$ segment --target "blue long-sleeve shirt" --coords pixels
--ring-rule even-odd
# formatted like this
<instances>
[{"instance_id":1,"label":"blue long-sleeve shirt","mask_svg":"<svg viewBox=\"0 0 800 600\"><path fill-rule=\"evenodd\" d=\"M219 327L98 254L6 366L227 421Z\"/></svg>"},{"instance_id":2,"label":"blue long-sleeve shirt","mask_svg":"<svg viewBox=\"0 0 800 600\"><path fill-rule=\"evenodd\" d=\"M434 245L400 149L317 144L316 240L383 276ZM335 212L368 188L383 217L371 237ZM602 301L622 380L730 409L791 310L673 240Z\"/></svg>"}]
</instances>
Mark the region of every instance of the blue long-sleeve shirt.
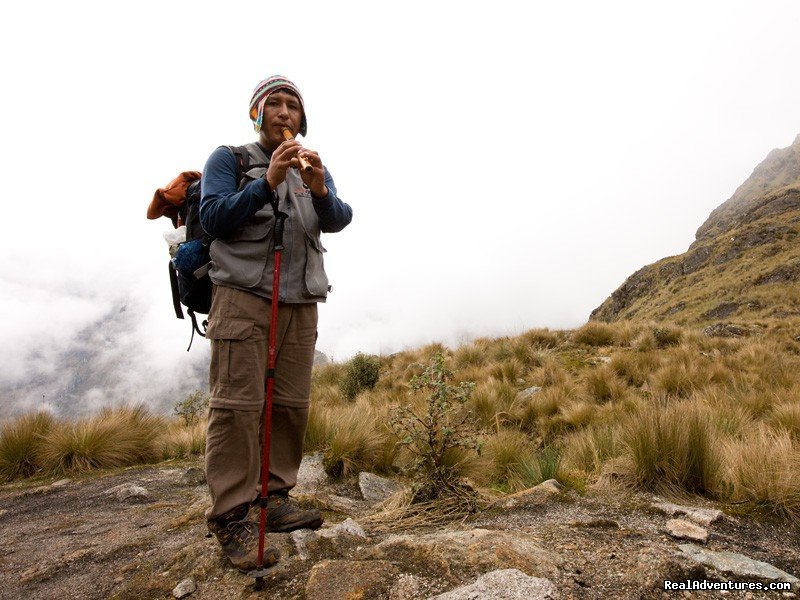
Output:
<instances>
[{"instance_id":1,"label":"blue long-sleeve shirt","mask_svg":"<svg viewBox=\"0 0 800 600\"><path fill-rule=\"evenodd\" d=\"M262 209L271 198L273 193L265 179L261 178L250 182L239 192L236 175L237 159L228 147L223 146L216 149L209 158L205 166L201 183L200 221L203 228L209 235L224 239L232 234L257 212ZM325 167L325 184L328 189L328 195L324 198L312 198L312 204L317 215L321 232L338 232L350 223L352 216L352 208L337 197L337 191L332 177ZM271 152L266 152L267 156L271 158Z\"/></svg>"}]
</instances>

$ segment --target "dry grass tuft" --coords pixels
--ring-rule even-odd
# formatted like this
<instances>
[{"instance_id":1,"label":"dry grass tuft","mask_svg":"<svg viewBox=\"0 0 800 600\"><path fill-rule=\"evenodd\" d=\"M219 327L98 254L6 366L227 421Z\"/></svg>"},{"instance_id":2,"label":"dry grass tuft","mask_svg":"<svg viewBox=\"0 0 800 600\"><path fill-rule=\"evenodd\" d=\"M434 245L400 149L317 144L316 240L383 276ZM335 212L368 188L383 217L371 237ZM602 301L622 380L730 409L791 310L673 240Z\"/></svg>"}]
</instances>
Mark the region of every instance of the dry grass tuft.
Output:
<instances>
[{"instance_id":1,"label":"dry grass tuft","mask_svg":"<svg viewBox=\"0 0 800 600\"><path fill-rule=\"evenodd\" d=\"M616 332L614 326L601 322L595 321L591 321L573 332L572 341L576 343L599 347L604 346L613 346L616 342Z\"/></svg>"},{"instance_id":2,"label":"dry grass tuft","mask_svg":"<svg viewBox=\"0 0 800 600\"><path fill-rule=\"evenodd\" d=\"M617 428L607 425L596 425L568 435L564 441L563 460L567 467L586 474L592 479L599 478L607 461L612 458L618 456L621 450Z\"/></svg>"},{"instance_id":3,"label":"dry grass tuft","mask_svg":"<svg viewBox=\"0 0 800 600\"><path fill-rule=\"evenodd\" d=\"M151 414L143 407L125 407L114 409L104 409L98 414L87 419L61 423L52 428L42 445L39 454L44 470L57 474L85 471L98 468L118 467L157 460L161 455L158 440L164 429L164 420Z\"/></svg>"},{"instance_id":4,"label":"dry grass tuft","mask_svg":"<svg viewBox=\"0 0 800 600\"><path fill-rule=\"evenodd\" d=\"M640 387L647 381L651 373L657 370L661 364L657 353L647 352L632 352L622 351L614 354L611 358L609 365L611 369L631 386Z\"/></svg>"},{"instance_id":5,"label":"dry grass tuft","mask_svg":"<svg viewBox=\"0 0 800 600\"><path fill-rule=\"evenodd\" d=\"M773 406L771 411L766 420L774 429L784 431L790 435L794 440L800 441L800 402L785 401Z\"/></svg>"},{"instance_id":6,"label":"dry grass tuft","mask_svg":"<svg viewBox=\"0 0 800 600\"><path fill-rule=\"evenodd\" d=\"M363 402L358 402L353 405L344 406L327 412L325 436L327 440L324 450L323 464L327 473L334 477L347 477L362 471L372 471L385 472L390 470L396 454L395 442L386 424L389 418L385 412L379 412Z\"/></svg>"},{"instance_id":7,"label":"dry grass tuft","mask_svg":"<svg viewBox=\"0 0 800 600\"><path fill-rule=\"evenodd\" d=\"M589 369L584 376L584 387L588 397L597 402L602 403L619 400L625 397L627 391L627 387L624 381L619 378L613 368L607 365L603 365L594 369Z\"/></svg>"},{"instance_id":8,"label":"dry grass tuft","mask_svg":"<svg viewBox=\"0 0 800 600\"><path fill-rule=\"evenodd\" d=\"M666 404L655 402L642 403L637 411L623 424L622 439L630 470L627 474L629 481L638 487L650 490L666 489L713 495L718 491L718 477L722 464L718 433L714 426L713 415L706 404L695 401L686 401L678 403Z\"/></svg>"},{"instance_id":9,"label":"dry grass tuft","mask_svg":"<svg viewBox=\"0 0 800 600\"><path fill-rule=\"evenodd\" d=\"M0 481L5 481L32 476L41 469L41 463L39 455L42 443L54 425L55 421L52 415L46 412L39 412L34 414L24 415L4 424L0 433Z\"/></svg>"},{"instance_id":10,"label":"dry grass tuft","mask_svg":"<svg viewBox=\"0 0 800 600\"><path fill-rule=\"evenodd\" d=\"M500 423L509 422L513 419L513 407L518 393L515 386L507 382L491 378L476 386L467 402L466 407L473 415L478 426L489 429L498 427Z\"/></svg>"},{"instance_id":11,"label":"dry grass tuft","mask_svg":"<svg viewBox=\"0 0 800 600\"><path fill-rule=\"evenodd\" d=\"M207 420L204 419L188 426L177 421L169 424L159 440L161 448L160 454L163 459L176 458L185 458L191 456L201 455L205 453Z\"/></svg>"},{"instance_id":12,"label":"dry grass tuft","mask_svg":"<svg viewBox=\"0 0 800 600\"><path fill-rule=\"evenodd\" d=\"M746 438L729 441L725 447L726 478L728 496L733 501L749 501L796 520L800 519L800 450L787 431L774 431L765 426L761 426L750 433Z\"/></svg>"},{"instance_id":13,"label":"dry grass tuft","mask_svg":"<svg viewBox=\"0 0 800 600\"><path fill-rule=\"evenodd\" d=\"M525 475L526 471L524 465L532 463L534 452L532 441L521 431L510 429L505 429L484 438L482 444L482 458L486 465L481 477L482 483L497 485L506 490L516 490L528 487Z\"/></svg>"},{"instance_id":14,"label":"dry grass tuft","mask_svg":"<svg viewBox=\"0 0 800 600\"><path fill-rule=\"evenodd\" d=\"M546 328L536 329L527 331L519 337L525 343L531 346L540 348L553 349L557 347L563 342L564 338L563 334L555 331L551 331Z\"/></svg>"}]
</instances>

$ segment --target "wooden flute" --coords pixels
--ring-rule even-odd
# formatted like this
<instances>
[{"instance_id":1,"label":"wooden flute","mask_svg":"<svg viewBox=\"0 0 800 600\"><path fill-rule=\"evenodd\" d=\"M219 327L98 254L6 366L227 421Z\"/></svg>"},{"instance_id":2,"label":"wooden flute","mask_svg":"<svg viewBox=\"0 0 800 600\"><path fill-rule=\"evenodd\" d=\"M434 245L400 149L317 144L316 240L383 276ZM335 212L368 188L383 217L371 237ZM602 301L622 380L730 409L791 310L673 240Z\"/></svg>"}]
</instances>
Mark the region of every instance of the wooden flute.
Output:
<instances>
[{"instance_id":1,"label":"wooden flute","mask_svg":"<svg viewBox=\"0 0 800 600\"><path fill-rule=\"evenodd\" d=\"M300 156L297 156L300 165L300 169L308 173L310 173L313 169L312 165L308 161L308 160ZM283 135L286 140L294 139L292 132L286 127L283 131Z\"/></svg>"}]
</instances>

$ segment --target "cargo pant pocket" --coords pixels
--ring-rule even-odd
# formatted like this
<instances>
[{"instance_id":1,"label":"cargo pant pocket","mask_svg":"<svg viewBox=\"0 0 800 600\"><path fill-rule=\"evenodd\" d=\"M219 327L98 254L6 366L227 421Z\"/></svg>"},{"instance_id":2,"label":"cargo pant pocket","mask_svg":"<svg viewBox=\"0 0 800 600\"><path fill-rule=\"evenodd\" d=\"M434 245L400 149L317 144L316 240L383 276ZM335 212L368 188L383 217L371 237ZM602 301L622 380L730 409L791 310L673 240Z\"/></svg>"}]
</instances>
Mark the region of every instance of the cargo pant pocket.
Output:
<instances>
[{"instance_id":1,"label":"cargo pant pocket","mask_svg":"<svg viewBox=\"0 0 800 600\"><path fill-rule=\"evenodd\" d=\"M227 390L247 387L257 375L255 368L256 350L253 338L255 323L246 319L226 318L212 319L208 327L206 335L211 342L212 346L210 372L210 385L212 396L231 397Z\"/></svg>"}]
</instances>

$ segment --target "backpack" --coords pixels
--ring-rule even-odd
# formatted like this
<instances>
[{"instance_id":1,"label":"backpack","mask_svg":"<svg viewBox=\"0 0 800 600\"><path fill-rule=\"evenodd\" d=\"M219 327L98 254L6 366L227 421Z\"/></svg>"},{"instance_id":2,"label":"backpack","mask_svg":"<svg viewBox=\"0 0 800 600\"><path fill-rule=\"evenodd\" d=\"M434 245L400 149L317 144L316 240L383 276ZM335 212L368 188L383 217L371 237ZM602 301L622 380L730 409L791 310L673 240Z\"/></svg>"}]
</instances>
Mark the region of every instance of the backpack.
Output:
<instances>
[{"instance_id":1,"label":"backpack","mask_svg":"<svg viewBox=\"0 0 800 600\"><path fill-rule=\"evenodd\" d=\"M185 240L179 242L168 264L170 285L172 293L173 307L177 318L185 319L181 305L185 306L192 322L192 335L187 352L191 349L195 332L204 338L208 321L203 319L201 331L196 314L209 314L211 306L212 283L209 275L210 267L210 246L214 238L204 231L200 222L199 212L201 196L201 172L189 171L182 173L166 186L157 190L146 213L149 220L164 216L170 218L175 229L185 226ZM235 147L228 146L235 156L237 163L236 176L239 190L246 184L245 174L252 168L266 165L251 165L247 146Z\"/></svg>"}]
</instances>

